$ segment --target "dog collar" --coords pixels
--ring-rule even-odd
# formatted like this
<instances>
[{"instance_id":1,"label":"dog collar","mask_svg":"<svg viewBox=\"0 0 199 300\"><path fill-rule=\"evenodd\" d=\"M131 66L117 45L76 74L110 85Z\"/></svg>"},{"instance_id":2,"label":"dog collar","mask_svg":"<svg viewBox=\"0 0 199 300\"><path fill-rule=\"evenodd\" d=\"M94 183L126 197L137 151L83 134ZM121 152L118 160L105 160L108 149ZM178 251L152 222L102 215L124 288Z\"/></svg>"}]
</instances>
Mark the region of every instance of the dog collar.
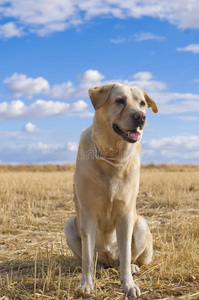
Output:
<instances>
[{"instance_id":1,"label":"dog collar","mask_svg":"<svg viewBox=\"0 0 199 300\"><path fill-rule=\"evenodd\" d=\"M116 160L114 159L116 158L108 157L101 155L97 147L97 146L93 140L92 141L94 146L95 152L95 156L97 160L101 160L104 161L117 168L119 168L119 165L113 162L112 161L112 160Z\"/></svg>"}]
</instances>

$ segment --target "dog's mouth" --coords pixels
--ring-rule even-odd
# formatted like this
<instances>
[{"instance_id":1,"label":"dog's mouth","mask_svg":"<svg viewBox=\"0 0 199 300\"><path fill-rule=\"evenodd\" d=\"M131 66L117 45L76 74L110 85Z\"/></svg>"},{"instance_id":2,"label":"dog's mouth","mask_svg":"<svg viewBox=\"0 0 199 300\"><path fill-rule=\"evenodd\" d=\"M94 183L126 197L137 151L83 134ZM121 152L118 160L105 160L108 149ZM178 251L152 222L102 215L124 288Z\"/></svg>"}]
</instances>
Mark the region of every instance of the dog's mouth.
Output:
<instances>
[{"instance_id":1,"label":"dog's mouth","mask_svg":"<svg viewBox=\"0 0 199 300\"><path fill-rule=\"evenodd\" d=\"M141 138L141 134L137 129L139 128L136 128L132 130L122 130L118 125L114 124L113 125L113 130L118 134L126 141L132 143L134 143L140 140Z\"/></svg>"}]
</instances>

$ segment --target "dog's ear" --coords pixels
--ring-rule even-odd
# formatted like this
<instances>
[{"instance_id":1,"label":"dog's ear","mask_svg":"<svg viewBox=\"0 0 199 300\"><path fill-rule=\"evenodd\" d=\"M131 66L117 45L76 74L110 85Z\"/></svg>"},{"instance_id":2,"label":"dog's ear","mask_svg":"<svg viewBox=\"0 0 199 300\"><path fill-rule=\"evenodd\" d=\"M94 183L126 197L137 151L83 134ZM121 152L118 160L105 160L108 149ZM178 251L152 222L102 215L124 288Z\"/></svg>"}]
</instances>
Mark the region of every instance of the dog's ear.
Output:
<instances>
[{"instance_id":1,"label":"dog's ear","mask_svg":"<svg viewBox=\"0 0 199 300\"><path fill-rule=\"evenodd\" d=\"M158 112L158 109L155 101L149 97L147 93L144 91L143 90L144 94L148 107L151 107L153 112L156 113Z\"/></svg>"},{"instance_id":2,"label":"dog's ear","mask_svg":"<svg viewBox=\"0 0 199 300\"><path fill-rule=\"evenodd\" d=\"M111 91L114 84L108 84L110 85L105 85L96 87L89 89L88 93L94 108L96 111L105 103L109 96Z\"/></svg>"}]
</instances>

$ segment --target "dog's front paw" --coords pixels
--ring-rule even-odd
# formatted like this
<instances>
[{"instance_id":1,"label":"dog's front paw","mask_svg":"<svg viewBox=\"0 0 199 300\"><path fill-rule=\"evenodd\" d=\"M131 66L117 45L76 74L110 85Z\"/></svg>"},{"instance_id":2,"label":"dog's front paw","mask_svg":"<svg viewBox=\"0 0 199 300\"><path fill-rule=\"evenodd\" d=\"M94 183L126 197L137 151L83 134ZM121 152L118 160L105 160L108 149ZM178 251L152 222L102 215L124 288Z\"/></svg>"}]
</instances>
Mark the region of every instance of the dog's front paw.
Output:
<instances>
[{"instance_id":1,"label":"dog's front paw","mask_svg":"<svg viewBox=\"0 0 199 300\"><path fill-rule=\"evenodd\" d=\"M90 294L93 290L93 280L91 275L86 276L82 275L80 286L81 290L85 293Z\"/></svg>"},{"instance_id":2,"label":"dog's front paw","mask_svg":"<svg viewBox=\"0 0 199 300\"><path fill-rule=\"evenodd\" d=\"M135 264L131 264L131 270L132 274L136 274L136 275L140 273L140 271L139 267Z\"/></svg>"},{"instance_id":3,"label":"dog's front paw","mask_svg":"<svg viewBox=\"0 0 199 300\"><path fill-rule=\"evenodd\" d=\"M132 281L133 282L127 283L124 282L122 285L123 290L125 294L131 297L135 297L136 298L140 296L141 294L139 287Z\"/></svg>"}]
</instances>

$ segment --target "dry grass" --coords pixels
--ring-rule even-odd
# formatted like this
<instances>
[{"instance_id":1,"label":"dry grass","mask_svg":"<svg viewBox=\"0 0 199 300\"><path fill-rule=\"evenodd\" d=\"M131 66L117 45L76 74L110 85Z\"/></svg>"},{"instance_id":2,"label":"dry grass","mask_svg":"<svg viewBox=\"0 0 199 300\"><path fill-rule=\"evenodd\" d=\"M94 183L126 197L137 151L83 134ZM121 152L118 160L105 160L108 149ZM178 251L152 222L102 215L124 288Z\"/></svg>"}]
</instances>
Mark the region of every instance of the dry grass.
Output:
<instances>
[{"instance_id":1,"label":"dry grass","mask_svg":"<svg viewBox=\"0 0 199 300\"><path fill-rule=\"evenodd\" d=\"M75 299L88 298L87 294L83 296L78 289L81 273L80 262L73 258L72 254L65 242L63 231L65 220L74 214L74 207L72 199L72 185L73 165L63 170L46 172L37 172L36 168L27 170L6 169L1 169L0 176L0 232L0 299ZM140 286L142 292L141 299L199 299L199 249L198 245L199 225L199 166L157 166L152 165L142 167L140 191L137 203L139 212L147 218L154 237L154 259L149 265L141 267L141 275L135 278L136 283ZM126 299L121 289L118 269L110 269L97 268L96 272L95 289L90 299Z\"/></svg>"}]
</instances>

